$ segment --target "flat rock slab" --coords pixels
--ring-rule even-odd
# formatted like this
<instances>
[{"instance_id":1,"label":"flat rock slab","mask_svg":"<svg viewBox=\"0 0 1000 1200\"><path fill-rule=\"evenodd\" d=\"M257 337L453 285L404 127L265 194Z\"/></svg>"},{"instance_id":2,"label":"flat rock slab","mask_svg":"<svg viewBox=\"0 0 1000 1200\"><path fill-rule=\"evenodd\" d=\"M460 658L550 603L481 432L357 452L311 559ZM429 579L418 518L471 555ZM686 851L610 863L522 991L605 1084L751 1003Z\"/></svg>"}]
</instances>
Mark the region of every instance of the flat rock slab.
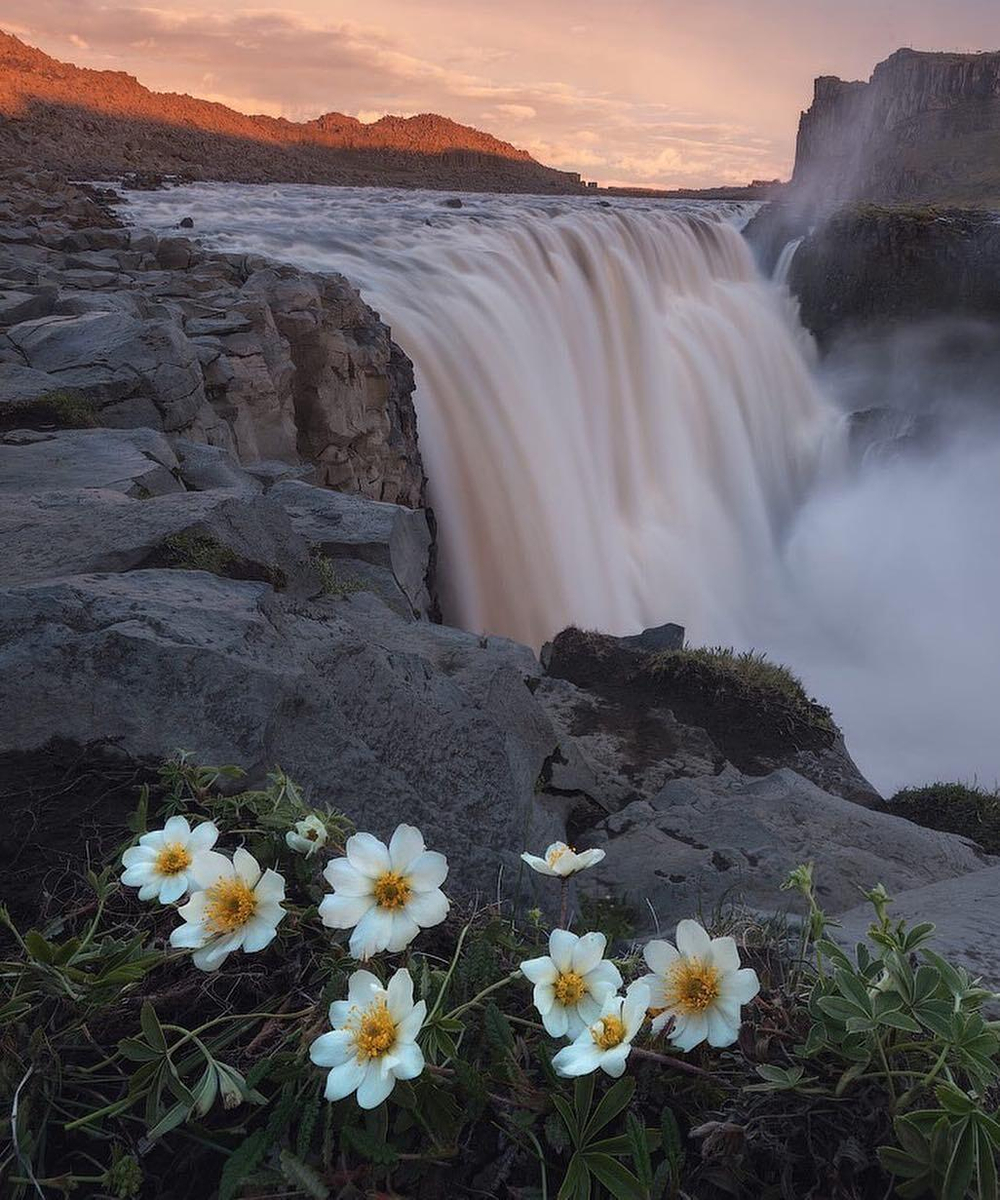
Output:
<instances>
[{"instance_id":1,"label":"flat rock slab","mask_svg":"<svg viewBox=\"0 0 1000 1200\"><path fill-rule=\"evenodd\" d=\"M753 779L729 767L717 777L672 780L650 801L635 801L606 820L593 844L606 849L606 860L593 872L600 886L617 894L627 894L641 913L650 902L663 925L732 900L767 913L795 907L779 886L795 866L808 861L814 862L820 903L832 915L855 907L860 891L880 882L892 893L980 871L990 861L978 847L964 838L925 829L903 819L864 808L823 790L787 768Z\"/></svg>"},{"instance_id":2,"label":"flat rock slab","mask_svg":"<svg viewBox=\"0 0 1000 1200\"><path fill-rule=\"evenodd\" d=\"M165 437L152 430L93 429L49 432L17 431L0 435L0 492L29 494L47 491L69 491L82 488L108 489L139 497L184 491L183 485L176 476L178 465L176 457Z\"/></svg>"},{"instance_id":3,"label":"flat rock slab","mask_svg":"<svg viewBox=\"0 0 1000 1200\"><path fill-rule=\"evenodd\" d=\"M986 987L1000 992L1000 945L996 936L1000 921L1000 863L991 867L921 887L895 893L888 912L893 919L905 919L910 925L928 920L937 927L930 948L963 966L975 977L980 977ZM866 904L851 909L840 917L840 928L832 931L837 940L848 947L863 939L873 919L872 908Z\"/></svg>"}]
</instances>

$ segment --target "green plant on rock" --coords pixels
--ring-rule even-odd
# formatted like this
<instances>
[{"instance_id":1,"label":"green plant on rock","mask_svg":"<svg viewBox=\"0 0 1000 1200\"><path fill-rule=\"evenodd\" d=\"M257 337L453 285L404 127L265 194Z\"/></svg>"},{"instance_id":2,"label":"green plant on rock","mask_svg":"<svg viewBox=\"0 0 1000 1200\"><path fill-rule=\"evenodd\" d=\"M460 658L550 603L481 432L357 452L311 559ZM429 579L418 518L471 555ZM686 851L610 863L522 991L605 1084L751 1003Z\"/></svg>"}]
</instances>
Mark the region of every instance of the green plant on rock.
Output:
<instances>
[{"instance_id":1,"label":"green plant on rock","mask_svg":"<svg viewBox=\"0 0 1000 1200\"><path fill-rule=\"evenodd\" d=\"M202 571L218 575L226 575L239 561L235 551L210 535L191 531L183 531L166 537L161 548L165 567L183 570Z\"/></svg>"},{"instance_id":2,"label":"green plant on rock","mask_svg":"<svg viewBox=\"0 0 1000 1200\"><path fill-rule=\"evenodd\" d=\"M79 392L59 389L48 392L21 403L16 402L11 406L4 423L12 427L71 429L91 428L98 425L98 410L94 402Z\"/></svg>"},{"instance_id":3,"label":"green plant on rock","mask_svg":"<svg viewBox=\"0 0 1000 1200\"><path fill-rule=\"evenodd\" d=\"M940 782L919 787L901 789L886 804L887 811L931 829L959 834L977 842L989 853L1000 853L1000 793L973 785Z\"/></svg>"},{"instance_id":4,"label":"green plant on rock","mask_svg":"<svg viewBox=\"0 0 1000 1200\"><path fill-rule=\"evenodd\" d=\"M314 552L310 557L318 575L321 595L342 599L354 594L367 590L365 583L356 577L340 575L332 558L320 552Z\"/></svg>"}]
</instances>

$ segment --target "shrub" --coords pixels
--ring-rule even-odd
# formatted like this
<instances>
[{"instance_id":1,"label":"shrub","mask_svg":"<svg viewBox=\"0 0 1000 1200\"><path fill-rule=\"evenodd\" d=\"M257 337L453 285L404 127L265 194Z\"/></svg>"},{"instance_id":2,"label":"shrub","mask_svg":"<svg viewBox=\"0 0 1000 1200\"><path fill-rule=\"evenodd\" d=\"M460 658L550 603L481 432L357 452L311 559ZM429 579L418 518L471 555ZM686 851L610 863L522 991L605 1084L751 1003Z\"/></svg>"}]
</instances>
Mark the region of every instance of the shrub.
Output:
<instances>
[{"instance_id":1,"label":"shrub","mask_svg":"<svg viewBox=\"0 0 1000 1200\"><path fill-rule=\"evenodd\" d=\"M887 811L931 829L959 834L977 842L989 853L1000 854L1000 793L965 784L940 782L920 787L905 788L896 793L886 804Z\"/></svg>"}]
</instances>

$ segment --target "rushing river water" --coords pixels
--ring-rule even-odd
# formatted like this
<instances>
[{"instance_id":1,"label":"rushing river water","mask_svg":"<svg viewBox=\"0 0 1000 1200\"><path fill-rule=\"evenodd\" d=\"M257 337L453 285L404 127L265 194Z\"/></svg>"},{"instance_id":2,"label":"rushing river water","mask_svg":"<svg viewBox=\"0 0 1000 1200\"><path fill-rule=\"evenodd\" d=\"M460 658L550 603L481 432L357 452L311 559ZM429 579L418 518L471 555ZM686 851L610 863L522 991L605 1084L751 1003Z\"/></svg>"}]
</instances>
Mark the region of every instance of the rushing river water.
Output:
<instances>
[{"instance_id":1,"label":"rushing river water","mask_svg":"<svg viewBox=\"0 0 1000 1200\"><path fill-rule=\"evenodd\" d=\"M419 437L439 525L442 599L448 620L469 629L507 634L536 646L569 623L621 633L672 620L686 625L690 641L756 646L791 664L835 713L860 764L882 789L934 777L995 779L1000 773L995 694L1000 652L995 613L1000 595L993 526L1000 515L1000 438L954 439L932 458L872 457L861 465L850 460L847 415L816 372L813 348L782 285L760 277L739 230L749 211L742 206L465 195L461 208L446 206L440 193L205 184L136 196L131 207L138 223L163 230L192 215L196 233L213 247L256 251L315 270L342 270L386 320L416 366Z\"/></svg>"}]
</instances>

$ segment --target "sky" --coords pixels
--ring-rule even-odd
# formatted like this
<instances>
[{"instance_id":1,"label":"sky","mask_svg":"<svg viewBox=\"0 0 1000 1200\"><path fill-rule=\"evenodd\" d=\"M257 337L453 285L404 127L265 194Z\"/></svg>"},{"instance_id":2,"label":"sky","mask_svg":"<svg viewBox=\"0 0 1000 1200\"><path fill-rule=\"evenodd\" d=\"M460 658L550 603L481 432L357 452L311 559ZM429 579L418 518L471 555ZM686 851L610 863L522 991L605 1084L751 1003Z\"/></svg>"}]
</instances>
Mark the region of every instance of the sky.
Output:
<instances>
[{"instance_id":1,"label":"sky","mask_svg":"<svg viewBox=\"0 0 1000 1200\"><path fill-rule=\"evenodd\" d=\"M520 145L544 162L608 184L693 187L789 176L799 111L808 106L816 74L867 79L874 64L897 48L975 50L1000 48L999 0L461 0L291 0L259 7L234 0L207 0L201 5L161 0L142 5L94 0L0 0L0 26L54 56L83 66L126 71L154 90L187 92L249 112L307 119L332 110L371 120L388 113L438 112Z\"/></svg>"}]
</instances>

